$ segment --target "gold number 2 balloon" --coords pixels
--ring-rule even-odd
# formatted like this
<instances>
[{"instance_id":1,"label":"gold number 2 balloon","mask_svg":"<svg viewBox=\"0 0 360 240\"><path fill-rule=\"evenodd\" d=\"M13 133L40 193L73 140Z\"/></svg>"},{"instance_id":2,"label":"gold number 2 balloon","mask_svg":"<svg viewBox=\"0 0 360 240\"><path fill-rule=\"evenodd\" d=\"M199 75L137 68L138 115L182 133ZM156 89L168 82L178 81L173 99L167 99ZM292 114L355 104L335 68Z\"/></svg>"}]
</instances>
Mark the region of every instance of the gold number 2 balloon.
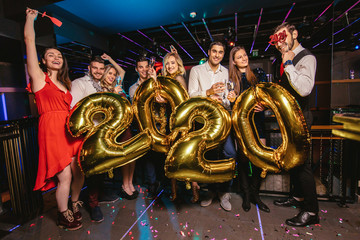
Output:
<instances>
[{"instance_id":1,"label":"gold number 2 balloon","mask_svg":"<svg viewBox=\"0 0 360 240\"><path fill-rule=\"evenodd\" d=\"M84 133L86 133L79 156L80 166L86 176L103 173L108 171L111 172L113 168L119 167L129 163L144 155L151 148L151 137L148 131L143 131L130 139L122 143L117 142L116 139L128 128L131 123L133 118L133 114L131 106L128 100L120 95L112 93L96 93L84 98L75 105L68 118L67 127L70 133L75 137L77 137ZM104 115L100 119L98 115Z\"/></svg>"},{"instance_id":2,"label":"gold number 2 balloon","mask_svg":"<svg viewBox=\"0 0 360 240\"><path fill-rule=\"evenodd\" d=\"M173 111L180 103L181 103L189 98L187 91L184 88L179 82L173 79L165 77L158 77L157 80L151 79L144 82L140 85L136 91L134 96L133 105L134 113L139 123L141 130L148 129L152 137L152 149L158 152L168 152L170 147L169 145L168 136L157 128L155 120L155 114L153 111L153 105L155 100L156 94L159 94L168 101ZM166 117L163 121L167 122Z\"/></svg>"},{"instance_id":3,"label":"gold number 2 balloon","mask_svg":"<svg viewBox=\"0 0 360 240\"><path fill-rule=\"evenodd\" d=\"M277 172L291 169L304 163L309 154L310 144L310 136L300 107L293 96L280 85L272 83L261 83L249 89L241 94L238 98L233 108L232 120L236 135L244 155L256 166L263 169L262 177L266 177L266 171ZM254 112L253 109L258 102L272 109L277 119L282 137L282 143L277 149L273 149L263 146L260 142L254 125L253 116Z\"/></svg>"},{"instance_id":4,"label":"gold number 2 balloon","mask_svg":"<svg viewBox=\"0 0 360 240\"><path fill-rule=\"evenodd\" d=\"M171 115L170 120L170 126L171 131L170 139L174 141L181 131L182 135L172 147L165 162L165 175L170 178L173 178L187 182L192 181L208 183L221 182L229 181L234 177L235 163L234 159L227 159L210 161L204 158L205 152L216 147L225 140L229 133L231 128L231 120L230 115L226 109L218 103L208 98L194 97L180 104ZM193 123L196 118L201 118L205 124L201 129L191 132Z\"/></svg>"}]
</instances>

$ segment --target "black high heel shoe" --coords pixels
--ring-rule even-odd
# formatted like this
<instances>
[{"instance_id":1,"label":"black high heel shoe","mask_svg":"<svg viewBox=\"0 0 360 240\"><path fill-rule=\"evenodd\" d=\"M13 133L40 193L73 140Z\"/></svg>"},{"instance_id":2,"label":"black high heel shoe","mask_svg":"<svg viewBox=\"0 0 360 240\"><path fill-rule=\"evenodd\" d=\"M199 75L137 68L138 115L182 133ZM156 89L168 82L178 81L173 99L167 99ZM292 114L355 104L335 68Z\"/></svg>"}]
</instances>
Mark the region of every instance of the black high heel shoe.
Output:
<instances>
[{"instance_id":1,"label":"black high heel shoe","mask_svg":"<svg viewBox=\"0 0 360 240\"><path fill-rule=\"evenodd\" d=\"M130 195L127 193L126 192L123 188L122 186L121 188L121 196L126 199L129 200L133 200L137 198L137 195L133 193L134 194Z\"/></svg>"}]
</instances>

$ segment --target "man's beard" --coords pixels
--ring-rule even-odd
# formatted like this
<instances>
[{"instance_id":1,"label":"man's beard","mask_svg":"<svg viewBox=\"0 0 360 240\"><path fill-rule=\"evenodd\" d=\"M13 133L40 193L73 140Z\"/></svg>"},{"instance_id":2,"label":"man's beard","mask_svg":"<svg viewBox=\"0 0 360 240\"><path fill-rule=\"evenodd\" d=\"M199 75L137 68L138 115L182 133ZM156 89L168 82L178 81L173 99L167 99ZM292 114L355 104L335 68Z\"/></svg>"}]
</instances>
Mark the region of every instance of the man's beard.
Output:
<instances>
[{"instance_id":1,"label":"man's beard","mask_svg":"<svg viewBox=\"0 0 360 240\"><path fill-rule=\"evenodd\" d=\"M290 44L289 44L286 42L283 43L287 46L287 48L283 53L281 50L282 54L283 54L289 51L291 51L294 45L294 40L292 36L291 37Z\"/></svg>"}]
</instances>

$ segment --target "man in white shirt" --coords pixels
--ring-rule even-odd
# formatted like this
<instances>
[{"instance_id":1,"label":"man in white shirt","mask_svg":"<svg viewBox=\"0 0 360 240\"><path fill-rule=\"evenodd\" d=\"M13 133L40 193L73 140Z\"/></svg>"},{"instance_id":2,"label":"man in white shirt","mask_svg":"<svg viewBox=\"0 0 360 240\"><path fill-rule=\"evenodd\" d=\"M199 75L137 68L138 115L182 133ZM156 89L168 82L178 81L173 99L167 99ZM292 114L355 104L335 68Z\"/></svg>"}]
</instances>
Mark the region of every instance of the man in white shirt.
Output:
<instances>
[{"instance_id":1,"label":"man in white shirt","mask_svg":"<svg viewBox=\"0 0 360 240\"><path fill-rule=\"evenodd\" d=\"M102 90L100 85L100 81L104 73L105 67L104 60L99 56L95 56L91 61L88 67L89 72L84 75L86 76L79 78L78 78L73 81L72 80L71 94L73 98L71 104L71 108L78 102L83 98L88 96L94 93L103 91Z\"/></svg>"},{"instance_id":2,"label":"man in white shirt","mask_svg":"<svg viewBox=\"0 0 360 240\"><path fill-rule=\"evenodd\" d=\"M149 78L149 70L150 70L149 66L149 62L145 57L141 57L136 61L136 65L135 69L139 76L139 77L136 83L133 84L129 89L129 95L132 103L136 89L145 81Z\"/></svg>"},{"instance_id":3,"label":"man in white shirt","mask_svg":"<svg viewBox=\"0 0 360 240\"><path fill-rule=\"evenodd\" d=\"M227 96L228 92L227 88L225 87L228 81L229 76L228 71L225 67L220 64L224 56L225 52L225 46L220 42L213 42L210 46L208 53L209 57L208 61L201 65L194 66L191 70L189 78L189 86L188 88L189 96L192 97L198 96L209 97L219 102L229 109L230 103L226 96Z\"/></svg>"},{"instance_id":4,"label":"man in white shirt","mask_svg":"<svg viewBox=\"0 0 360 240\"><path fill-rule=\"evenodd\" d=\"M71 107L74 107L75 104L83 98L88 96L94 93L103 91L100 85L100 81L104 73L105 68L105 64L103 59L99 56L95 56L90 62L88 68L89 72L83 77L76 79L72 82L71 94L73 98L71 103ZM88 190L88 202L90 209L90 216L93 221L97 222L101 222L104 220L102 212L99 206L99 196L103 189L104 177L103 173L98 175L91 176L86 179ZM119 198L116 194L103 196L100 202L105 203L111 203L117 201Z\"/></svg>"},{"instance_id":5,"label":"man in white shirt","mask_svg":"<svg viewBox=\"0 0 360 240\"><path fill-rule=\"evenodd\" d=\"M309 104L309 96L313 89L315 80L316 64L316 57L308 50L303 48L297 39L298 33L294 25L285 22L275 29L274 34L287 34L283 41L278 41L275 45L282 55L282 63L283 73L280 69L281 78L279 84L289 91L296 99L301 107L309 130L311 129L312 119ZM304 164L289 171L291 179L294 186L292 196L286 199L274 201L274 205L286 207L296 206L302 208L297 216L286 220L286 224L299 227L319 223L318 213L319 209L316 192L316 187L314 177L312 171L310 157Z\"/></svg>"},{"instance_id":6,"label":"man in white shirt","mask_svg":"<svg viewBox=\"0 0 360 240\"><path fill-rule=\"evenodd\" d=\"M230 110L230 103L227 98L228 90L225 86L227 85L229 75L228 74L228 70L223 66L220 63L223 59L225 52L225 46L220 42L213 42L209 47L208 53L209 57L208 61L201 65L196 66L191 69L189 79L189 85L188 90L190 97L200 96L212 98L222 104L226 109ZM209 185L210 190L208 197L199 203L201 206L206 207L210 205L218 192L218 196L220 200L220 204L223 209L227 211L231 211L230 195L229 190L230 192L231 181L220 184L213 184ZM233 139L229 136L224 144L223 151L225 158L236 158L236 152Z\"/></svg>"}]
</instances>

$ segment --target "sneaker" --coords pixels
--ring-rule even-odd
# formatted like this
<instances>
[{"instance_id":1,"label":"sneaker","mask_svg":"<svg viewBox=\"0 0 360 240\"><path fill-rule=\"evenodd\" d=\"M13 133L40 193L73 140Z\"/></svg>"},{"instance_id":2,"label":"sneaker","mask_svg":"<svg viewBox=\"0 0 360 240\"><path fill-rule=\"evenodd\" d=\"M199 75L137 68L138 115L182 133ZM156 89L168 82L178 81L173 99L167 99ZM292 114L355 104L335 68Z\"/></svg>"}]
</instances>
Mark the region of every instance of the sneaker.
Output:
<instances>
[{"instance_id":1,"label":"sneaker","mask_svg":"<svg viewBox=\"0 0 360 240\"><path fill-rule=\"evenodd\" d=\"M80 211L80 208L78 207L82 207L83 203L82 201L75 201L77 202L72 202L72 209L74 218L78 221L82 220L82 215Z\"/></svg>"},{"instance_id":2,"label":"sneaker","mask_svg":"<svg viewBox=\"0 0 360 240\"><path fill-rule=\"evenodd\" d=\"M106 194L100 197L98 201L101 204L109 204L114 203L119 200L119 196L117 194L111 193L113 194Z\"/></svg>"},{"instance_id":3,"label":"sneaker","mask_svg":"<svg viewBox=\"0 0 360 240\"><path fill-rule=\"evenodd\" d=\"M232 198L231 197L230 193L219 193L220 205L225 211L231 211L232 207L230 201L228 201Z\"/></svg>"},{"instance_id":4,"label":"sneaker","mask_svg":"<svg viewBox=\"0 0 360 240\"><path fill-rule=\"evenodd\" d=\"M97 207L91 208L90 213L91 220L92 220L99 223L103 221L104 219L102 212L99 206L95 206Z\"/></svg>"},{"instance_id":5,"label":"sneaker","mask_svg":"<svg viewBox=\"0 0 360 240\"><path fill-rule=\"evenodd\" d=\"M62 212L58 212L58 216L57 225L61 228L69 230L76 230L82 227L82 223L81 222L76 220L73 216L73 212L69 209L65 210L67 211Z\"/></svg>"},{"instance_id":6,"label":"sneaker","mask_svg":"<svg viewBox=\"0 0 360 240\"><path fill-rule=\"evenodd\" d=\"M212 202L215 197L215 194L214 193L210 191L208 194L208 195L205 199L200 202L200 206L205 207L209 206L209 204L210 206Z\"/></svg>"}]
</instances>

